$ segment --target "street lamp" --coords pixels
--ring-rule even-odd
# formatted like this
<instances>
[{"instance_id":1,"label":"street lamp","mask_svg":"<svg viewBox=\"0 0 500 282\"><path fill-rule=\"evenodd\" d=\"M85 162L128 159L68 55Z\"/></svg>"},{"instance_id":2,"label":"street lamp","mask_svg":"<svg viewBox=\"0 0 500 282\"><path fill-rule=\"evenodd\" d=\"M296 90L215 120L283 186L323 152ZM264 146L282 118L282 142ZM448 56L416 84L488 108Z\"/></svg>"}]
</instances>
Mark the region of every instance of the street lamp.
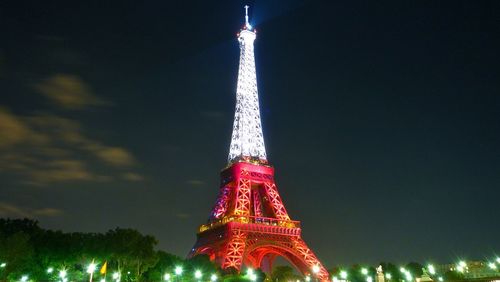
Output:
<instances>
[{"instance_id":1,"label":"street lamp","mask_svg":"<svg viewBox=\"0 0 500 282\"><path fill-rule=\"evenodd\" d=\"M212 282L217 281L218 278L216 274L212 274L210 278L210 279Z\"/></svg>"},{"instance_id":2,"label":"street lamp","mask_svg":"<svg viewBox=\"0 0 500 282\"><path fill-rule=\"evenodd\" d=\"M63 280L65 279L67 275L67 271L64 269L63 269L59 271L59 277Z\"/></svg>"},{"instance_id":3,"label":"street lamp","mask_svg":"<svg viewBox=\"0 0 500 282\"><path fill-rule=\"evenodd\" d=\"M500 264L500 257L497 257L496 260L496 262Z\"/></svg>"},{"instance_id":4,"label":"street lamp","mask_svg":"<svg viewBox=\"0 0 500 282\"><path fill-rule=\"evenodd\" d=\"M410 272L406 272L405 275L407 281L412 281L412 276Z\"/></svg>"},{"instance_id":5,"label":"street lamp","mask_svg":"<svg viewBox=\"0 0 500 282\"><path fill-rule=\"evenodd\" d=\"M363 269L362 267L361 272L363 275L367 275L368 273L368 269L364 268Z\"/></svg>"},{"instance_id":6,"label":"street lamp","mask_svg":"<svg viewBox=\"0 0 500 282\"><path fill-rule=\"evenodd\" d=\"M28 276L27 275L23 275L20 280L22 282L27 282L28 280Z\"/></svg>"},{"instance_id":7,"label":"street lamp","mask_svg":"<svg viewBox=\"0 0 500 282\"><path fill-rule=\"evenodd\" d=\"M491 263L488 263L489 268L495 270L497 269L497 267L495 263L493 262L489 262Z\"/></svg>"},{"instance_id":8,"label":"street lamp","mask_svg":"<svg viewBox=\"0 0 500 282\"><path fill-rule=\"evenodd\" d=\"M96 264L93 262L89 264L87 268L87 273L91 274L90 275L89 282L92 282L93 276L93 274L96 269Z\"/></svg>"},{"instance_id":9,"label":"street lamp","mask_svg":"<svg viewBox=\"0 0 500 282\"><path fill-rule=\"evenodd\" d=\"M305 280L308 282L311 280L310 276L306 276Z\"/></svg>"},{"instance_id":10,"label":"street lamp","mask_svg":"<svg viewBox=\"0 0 500 282\"><path fill-rule=\"evenodd\" d=\"M183 269L181 266L176 266L174 272L176 273L174 274L178 276L182 275Z\"/></svg>"},{"instance_id":11,"label":"street lamp","mask_svg":"<svg viewBox=\"0 0 500 282\"><path fill-rule=\"evenodd\" d=\"M343 271L340 272L340 277L344 280L346 280L348 276L347 272L343 270Z\"/></svg>"},{"instance_id":12,"label":"street lamp","mask_svg":"<svg viewBox=\"0 0 500 282\"><path fill-rule=\"evenodd\" d=\"M433 275L436 273L434 266L431 264L429 264L427 268L430 274Z\"/></svg>"},{"instance_id":13,"label":"street lamp","mask_svg":"<svg viewBox=\"0 0 500 282\"><path fill-rule=\"evenodd\" d=\"M197 280L200 280L202 277L202 272L200 270L196 270L194 275Z\"/></svg>"},{"instance_id":14,"label":"street lamp","mask_svg":"<svg viewBox=\"0 0 500 282\"><path fill-rule=\"evenodd\" d=\"M441 277L438 277L438 281L443 282L444 281L443 277L439 276Z\"/></svg>"},{"instance_id":15,"label":"street lamp","mask_svg":"<svg viewBox=\"0 0 500 282\"><path fill-rule=\"evenodd\" d=\"M385 275L388 280L390 280L392 277L391 273L386 273L386 275Z\"/></svg>"},{"instance_id":16,"label":"street lamp","mask_svg":"<svg viewBox=\"0 0 500 282\"><path fill-rule=\"evenodd\" d=\"M456 270L457 268L457 271L462 273L467 269L467 265L465 261L460 261L457 265Z\"/></svg>"},{"instance_id":17,"label":"street lamp","mask_svg":"<svg viewBox=\"0 0 500 282\"><path fill-rule=\"evenodd\" d=\"M333 282L338 282L338 278L335 276L333 276L332 279Z\"/></svg>"},{"instance_id":18,"label":"street lamp","mask_svg":"<svg viewBox=\"0 0 500 282\"><path fill-rule=\"evenodd\" d=\"M5 262L0 264L0 268L5 268L6 267L6 263Z\"/></svg>"},{"instance_id":19,"label":"street lamp","mask_svg":"<svg viewBox=\"0 0 500 282\"><path fill-rule=\"evenodd\" d=\"M252 268L248 268L247 271L247 275L250 279L252 281L256 281L257 279L257 275L255 274L253 269Z\"/></svg>"},{"instance_id":20,"label":"street lamp","mask_svg":"<svg viewBox=\"0 0 500 282\"><path fill-rule=\"evenodd\" d=\"M164 278L163 276L164 280L165 281L170 281L171 277L172 276L168 273L164 274Z\"/></svg>"},{"instance_id":21,"label":"street lamp","mask_svg":"<svg viewBox=\"0 0 500 282\"><path fill-rule=\"evenodd\" d=\"M313 271L315 278L316 276L316 280L317 282L318 278L317 276L320 271L320 267L317 265L313 265L312 269L312 273Z\"/></svg>"},{"instance_id":22,"label":"street lamp","mask_svg":"<svg viewBox=\"0 0 500 282\"><path fill-rule=\"evenodd\" d=\"M53 269L54 271L53 267L49 267L47 270L48 275L49 274L53 273Z\"/></svg>"},{"instance_id":23,"label":"street lamp","mask_svg":"<svg viewBox=\"0 0 500 282\"><path fill-rule=\"evenodd\" d=\"M373 282L372 277L368 276L366 279L367 282Z\"/></svg>"},{"instance_id":24,"label":"street lamp","mask_svg":"<svg viewBox=\"0 0 500 282\"><path fill-rule=\"evenodd\" d=\"M112 276L113 279L118 282L120 280L120 276L121 276L119 272L114 272Z\"/></svg>"}]
</instances>

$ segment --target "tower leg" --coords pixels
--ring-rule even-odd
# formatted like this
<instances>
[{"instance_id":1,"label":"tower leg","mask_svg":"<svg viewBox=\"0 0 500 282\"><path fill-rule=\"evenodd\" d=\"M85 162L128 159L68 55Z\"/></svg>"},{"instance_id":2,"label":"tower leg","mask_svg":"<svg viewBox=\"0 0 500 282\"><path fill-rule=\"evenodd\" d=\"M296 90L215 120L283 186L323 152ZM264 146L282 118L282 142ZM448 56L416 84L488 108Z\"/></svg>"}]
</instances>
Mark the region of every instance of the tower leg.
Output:
<instances>
[{"instance_id":1,"label":"tower leg","mask_svg":"<svg viewBox=\"0 0 500 282\"><path fill-rule=\"evenodd\" d=\"M230 233L226 247L224 259L222 266L223 269L228 269L233 268L240 272L241 267L243 263L243 255L245 250L246 242L247 232L232 229Z\"/></svg>"},{"instance_id":2,"label":"tower leg","mask_svg":"<svg viewBox=\"0 0 500 282\"><path fill-rule=\"evenodd\" d=\"M317 277L321 281L329 281L329 276L328 272L307 245L301 238L293 238L292 241L294 248L300 255L303 261L311 273L313 277ZM316 273L312 273L316 267L320 270Z\"/></svg>"}]
</instances>

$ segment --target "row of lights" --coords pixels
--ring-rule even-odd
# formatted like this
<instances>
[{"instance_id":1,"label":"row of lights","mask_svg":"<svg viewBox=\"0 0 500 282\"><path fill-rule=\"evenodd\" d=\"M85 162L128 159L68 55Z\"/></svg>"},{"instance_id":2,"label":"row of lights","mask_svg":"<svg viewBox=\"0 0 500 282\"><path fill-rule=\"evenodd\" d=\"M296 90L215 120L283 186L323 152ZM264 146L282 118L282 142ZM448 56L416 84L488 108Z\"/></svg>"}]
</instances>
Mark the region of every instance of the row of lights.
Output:
<instances>
[{"instance_id":1,"label":"row of lights","mask_svg":"<svg viewBox=\"0 0 500 282\"><path fill-rule=\"evenodd\" d=\"M247 271L247 275L250 279L252 281L256 281L257 279L258 278L253 269L249 268ZM183 270L184 269L180 266L176 266L174 270L175 275L179 277L182 276ZM203 277L203 273L199 270L194 271L194 277L199 281ZM164 281L171 281L172 277L171 273L166 273L164 276ZM213 282L218 280L218 278L217 274L211 274L210 279Z\"/></svg>"},{"instance_id":2,"label":"row of lights","mask_svg":"<svg viewBox=\"0 0 500 282\"><path fill-rule=\"evenodd\" d=\"M87 267L87 273L90 274L90 282L92 282L92 276L98 266L93 262ZM457 271L462 273L468 269L467 265L465 261L460 261L456 267ZM413 278L410 272L401 266L400 271L405 275L406 281L412 281ZM63 269L58 272L62 282L67 282L67 269ZM488 267L493 270L498 269L496 264L500 264L500 256L493 262L489 262ZM247 271L247 275L252 281L256 281L257 276L250 267ZM361 273L367 277L367 282L373 282L372 277L368 276L368 269L362 267ZM181 276L183 272L183 268L181 266L177 266L174 270L175 276ZM435 267L431 264L428 264L427 269L431 275L435 275L436 273ZM194 276L198 281L203 277L203 273L199 270L195 270ZM348 275L346 271L342 270L339 277L343 280L347 280ZM112 278L117 282L119 282L121 276L118 272L114 272ZM313 273L317 275L320 271L320 267L315 264L312 268ZM172 277L168 272L164 276L164 281L170 281ZM28 275L23 275L20 280L22 282L28 282ZM218 278L216 274L212 274L210 278L211 281L217 281ZM50 274L55 270L51 267L49 267L46 272ZM386 273L385 277L390 280L393 276L389 273ZM6 263L0 263L0 268L6 268ZM334 275L332 281L337 282L340 280ZM444 280L441 276L437 278L441 282ZM310 281L310 276L306 276L306 281ZM104 278L99 282L105 282Z\"/></svg>"},{"instance_id":3,"label":"row of lights","mask_svg":"<svg viewBox=\"0 0 500 282\"><path fill-rule=\"evenodd\" d=\"M468 267L465 261L460 261L456 266L456 270L461 273L462 273L468 270ZM497 264L500 265L500 257L498 257L493 261L489 261L487 264L489 268L493 270L497 270Z\"/></svg>"},{"instance_id":4,"label":"row of lights","mask_svg":"<svg viewBox=\"0 0 500 282\"><path fill-rule=\"evenodd\" d=\"M90 282L92 282L92 277L97 268L97 264L93 262L88 265L86 272L90 275ZM59 271L58 276L61 282L67 282L68 280L67 276L68 274L67 270L64 268ZM112 278L115 282L119 282L121 278L121 274L119 272L115 272L112 274ZM204 276L200 270L196 270L194 274L195 278L199 280ZM177 276L181 276L183 271L182 267L177 266L174 271ZM20 282L27 282L30 276L26 275L23 275L20 280ZM170 281L171 276L168 273L164 275L164 281ZM210 278L211 281L217 281L218 278L216 274L212 274ZM50 274L54 273L54 268L50 266L47 270L47 273ZM0 263L0 268L5 268L7 264L5 263ZM105 282L104 278L99 281L101 282Z\"/></svg>"},{"instance_id":5,"label":"row of lights","mask_svg":"<svg viewBox=\"0 0 500 282\"><path fill-rule=\"evenodd\" d=\"M467 269L468 269L467 265L465 261L460 261L457 265L456 270L462 273ZM413 281L413 278L410 272L401 266L400 271L405 275L406 281ZM500 264L500 256L493 262L489 262L488 267L493 270L498 270L497 264ZM362 268L361 273L367 277L367 282L373 282L372 277L368 276L368 268ZM429 274L434 275L436 274L435 268L431 263L427 267ZM346 280L348 275L346 271L341 271L340 276L341 280ZM386 273L385 276L389 281L392 277L391 273ZM340 280L335 276L333 276L332 281L337 282ZM444 281L443 277L439 276L438 281L442 282ZM307 277L306 276L306 281L311 281ZM313 272L317 273L319 271L314 271L314 266L313 268Z\"/></svg>"},{"instance_id":6,"label":"row of lights","mask_svg":"<svg viewBox=\"0 0 500 282\"><path fill-rule=\"evenodd\" d=\"M182 276L183 270L184 269L180 266L176 266L174 270L175 275L179 277ZM202 274L201 270L196 270L194 273L194 277L199 281L203 276L203 272ZM172 277L173 276L169 273L165 273L163 279L164 277L164 281L171 281ZM217 281L218 277L217 274L212 274L210 277L210 281Z\"/></svg>"}]
</instances>

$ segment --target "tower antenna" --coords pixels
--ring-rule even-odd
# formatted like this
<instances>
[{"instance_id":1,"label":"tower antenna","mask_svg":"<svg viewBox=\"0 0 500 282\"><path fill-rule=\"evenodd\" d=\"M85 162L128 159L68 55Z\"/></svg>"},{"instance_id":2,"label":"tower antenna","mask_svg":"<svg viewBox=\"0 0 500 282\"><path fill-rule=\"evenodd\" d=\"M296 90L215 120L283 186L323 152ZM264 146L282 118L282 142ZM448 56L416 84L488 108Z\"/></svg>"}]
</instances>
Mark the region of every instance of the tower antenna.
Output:
<instances>
[{"instance_id":1,"label":"tower antenna","mask_svg":"<svg viewBox=\"0 0 500 282\"><path fill-rule=\"evenodd\" d=\"M248 10L249 6L247 5L244 6L245 10L245 24L248 29L251 29L251 25L249 23Z\"/></svg>"}]
</instances>

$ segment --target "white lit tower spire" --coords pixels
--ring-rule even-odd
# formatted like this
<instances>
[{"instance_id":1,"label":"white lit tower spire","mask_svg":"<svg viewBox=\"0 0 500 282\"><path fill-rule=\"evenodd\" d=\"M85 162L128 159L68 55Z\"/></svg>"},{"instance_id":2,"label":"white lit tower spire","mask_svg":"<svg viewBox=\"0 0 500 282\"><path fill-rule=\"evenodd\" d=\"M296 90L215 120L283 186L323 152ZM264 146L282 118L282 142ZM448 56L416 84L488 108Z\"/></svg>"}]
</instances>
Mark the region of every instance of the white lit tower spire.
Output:
<instances>
[{"instance_id":1,"label":"white lit tower spire","mask_svg":"<svg viewBox=\"0 0 500 282\"><path fill-rule=\"evenodd\" d=\"M245 16L245 26L238 35L238 39L240 47L240 60L236 96L236 104L235 115L228 162L232 163L239 160L252 160L267 163L266 155L263 136L260 115L254 56L254 42L256 34L248 20L248 6L245 6L246 13Z\"/></svg>"}]
</instances>

